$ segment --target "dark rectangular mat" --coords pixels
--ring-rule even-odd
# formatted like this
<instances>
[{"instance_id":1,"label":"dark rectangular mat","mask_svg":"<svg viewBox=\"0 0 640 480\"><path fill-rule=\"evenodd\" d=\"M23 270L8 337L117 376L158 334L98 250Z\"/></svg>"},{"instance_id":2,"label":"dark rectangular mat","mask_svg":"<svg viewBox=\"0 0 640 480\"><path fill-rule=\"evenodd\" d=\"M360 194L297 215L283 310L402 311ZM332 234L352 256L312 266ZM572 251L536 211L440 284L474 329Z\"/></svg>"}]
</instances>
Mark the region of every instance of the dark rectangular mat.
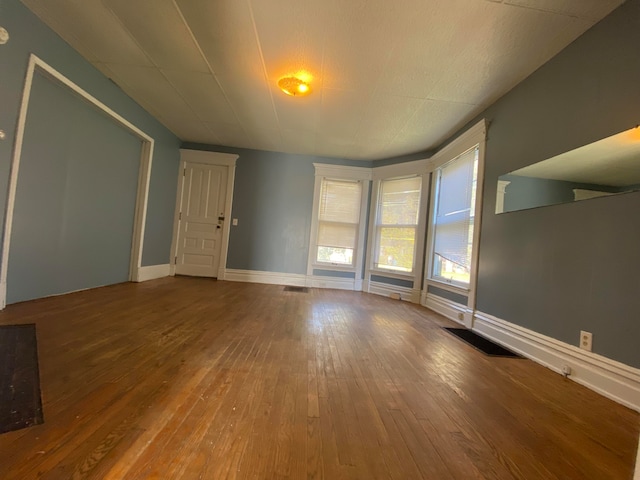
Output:
<instances>
[{"instance_id":1,"label":"dark rectangular mat","mask_svg":"<svg viewBox=\"0 0 640 480\"><path fill-rule=\"evenodd\" d=\"M470 330L463 328L456 328L444 327L448 332L456 336L487 355L494 356L521 358L521 356L477 334Z\"/></svg>"},{"instance_id":2,"label":"dark rectangular mat","mask_svg":"<svg viewBox=\"0 0 640 480\"><path fill-rule=\"evenodd\" d=\"M0 326L0 433L16 430L43 423L38 361L36 331L35 325L31 324L19 325Z\"/></svg>"},{"instance_id":3,"label":"dark rectangular mat","mask_svg":"<svg viewBox=\"0 0 640 480\"><path fill-rule=\"evenodd\" d=\"M285 286L284 291L293 292L304 293L308 293L308 291L309 291L307 287L293 286Z\"/></svg>"}]
</instances>

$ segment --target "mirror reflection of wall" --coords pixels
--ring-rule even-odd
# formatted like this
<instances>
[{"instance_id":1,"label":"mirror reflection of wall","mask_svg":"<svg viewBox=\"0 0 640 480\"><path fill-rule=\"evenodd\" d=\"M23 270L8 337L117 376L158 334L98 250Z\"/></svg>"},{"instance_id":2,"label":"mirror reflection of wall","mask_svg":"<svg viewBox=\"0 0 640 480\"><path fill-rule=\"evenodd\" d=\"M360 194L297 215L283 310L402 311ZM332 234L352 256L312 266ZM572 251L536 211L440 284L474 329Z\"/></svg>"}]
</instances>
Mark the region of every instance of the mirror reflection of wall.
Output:
<instances>
[{"instance_id":1,"label":"mirror reflection of wall","mask_svg":"<svg viewBox=\"0 0 640 480\"><path fill-rule=\"evenodd\" d=\"M509 173L499 177L497 188L496 213L501 213L583 200L640 190L640 126Z\"/></svg>"}]
</instances>

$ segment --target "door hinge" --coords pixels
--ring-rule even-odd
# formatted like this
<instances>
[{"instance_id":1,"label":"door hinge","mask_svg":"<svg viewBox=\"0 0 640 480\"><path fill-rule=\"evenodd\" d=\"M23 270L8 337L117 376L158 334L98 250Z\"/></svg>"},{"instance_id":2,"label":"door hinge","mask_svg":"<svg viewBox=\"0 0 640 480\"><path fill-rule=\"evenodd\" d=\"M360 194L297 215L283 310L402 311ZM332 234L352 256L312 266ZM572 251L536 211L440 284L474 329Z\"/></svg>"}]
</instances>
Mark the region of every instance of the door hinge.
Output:
<instances>
[{"instance_id":1,"label":"door hinge","mask_svg":"<svg viewBox=\"0 0 640 480\"><path fill-rule=\"evenodd\" d=\"M178 259L177 255L174 259L174 264L177 264L177 259Z\"/></svg>"},{"instance_id":2,"label":"door hinge","mask_svg":"<svg viewBox=\"0 0 640 480\"><path fill-rule=\"evenodd\" d=\"M183 171L183 176L186 176L186 168L184 168Z\"/></svg>"},{"instance_id":3,"label":"door hinge","mask_svg":"<svg viewBox=\"0 0 640 480\"><path fill-rule=\"evenodd\" d=\"M182 214L183 213L179 212L179 220L181 220L182 216Z\"/></svg>"}]
</instances>

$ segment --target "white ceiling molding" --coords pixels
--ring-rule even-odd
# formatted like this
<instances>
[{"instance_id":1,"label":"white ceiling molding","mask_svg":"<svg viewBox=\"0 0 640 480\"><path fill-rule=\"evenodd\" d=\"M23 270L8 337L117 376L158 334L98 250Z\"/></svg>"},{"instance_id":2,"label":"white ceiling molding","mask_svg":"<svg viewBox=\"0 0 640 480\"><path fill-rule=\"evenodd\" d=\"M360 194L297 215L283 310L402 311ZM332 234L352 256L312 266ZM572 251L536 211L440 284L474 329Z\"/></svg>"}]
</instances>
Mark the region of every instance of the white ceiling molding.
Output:
<instances>
[{"instance_id":1,"label":"white ceiling molding","mask_svg":"<svg viewBox=\"0 0 640 480\"><path fill-rule=\"evenodd\" d=\"M347 166L331 164L313 163L316 177L321 177L345 179L367 181L372 179L372 168Z\"/></svg>"},{"instance_id":2,"label":"white ceiling molding","mask_svg":"<svg viewBox=\"0 0 640 480\"><path fill-rule=\"evenodd\" d=\"M382 166L373 168L373 175L372 179L375 180L387 179L401 177L424 174L430 171L429 166L430 162L428 157L424 159Z\"/></svg>"},{"instance_id":3,"label":"white ceiling molding","mask_svg":"<svg viewBox=\"0 0 640 480\"><path fill-rule=\"evenodd\" d=\"M437 168L472 148L485 140L488 123L486 119L482 119L433 155L430 159L429 164L432 169Z\"/></svg>"}]
</instances>

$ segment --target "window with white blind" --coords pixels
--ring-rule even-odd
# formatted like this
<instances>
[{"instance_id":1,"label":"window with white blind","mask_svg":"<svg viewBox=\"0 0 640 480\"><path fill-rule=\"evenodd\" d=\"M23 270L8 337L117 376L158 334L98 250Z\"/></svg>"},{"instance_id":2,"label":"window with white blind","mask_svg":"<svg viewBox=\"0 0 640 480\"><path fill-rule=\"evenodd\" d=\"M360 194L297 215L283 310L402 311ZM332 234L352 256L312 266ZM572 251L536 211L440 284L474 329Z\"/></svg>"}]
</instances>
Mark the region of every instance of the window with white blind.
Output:
<instances>
[{"instance_id":1,"label":"window with white blind","mask_svg":"<svg viewBox=\"0 0 640 480\"><path fill-rule=\"evenodd\" d=\"M316 262L350 266L354 266L354 253L357 247L358 239L362 198L362 182L357 181L323 178L321 184L318 215Z\"/></svg>"},{"instance_id":2,"label":"window with white blind","mask_svg":"<svg viewBox=\"0 0 640 480\"><path fill-rule=\"evenodd\" d=\"M361 288L362 278L357 272L362 272L364 259L364 244L367 206L369 198L369 187L372 174L370 168L314 163L315 175L312 219L310 232L307 268L307 276L322 276L320 283L324 285L327 281L336 282L336 278L348 283L350 288ZM337 275L330 272L354 272L351 276ZM308 278L313 285L314 279ZM328 280L329 276L335 278Z\"/></svg>"},{"instance_id":3,"label":"window with white blind","mask_svg":"<svg viewBox=\"0 0 640 480\"><path fill-rule=\"evenodd\" d=\"M474 239L474 228L479 149L476 145L436 170L434 215L432 222L433 233L432 252L432 264L431 278L466 287L470 284L471 267Z\"/></svg>"},{"instance_id":4,"label":"window with white blind","mask_svg":"<svg viewBox=\"0 0 640 480\"><path fill-rule=\"evenodd\" d=\"M414 177L387 179L381 180L378 191L375 232L375 249L373 259L373 265L375 269L389 270L401 273L410 273L414 271L417 229L419 218L422 179L419 175Z\"/></svg>"}]
</instances>

